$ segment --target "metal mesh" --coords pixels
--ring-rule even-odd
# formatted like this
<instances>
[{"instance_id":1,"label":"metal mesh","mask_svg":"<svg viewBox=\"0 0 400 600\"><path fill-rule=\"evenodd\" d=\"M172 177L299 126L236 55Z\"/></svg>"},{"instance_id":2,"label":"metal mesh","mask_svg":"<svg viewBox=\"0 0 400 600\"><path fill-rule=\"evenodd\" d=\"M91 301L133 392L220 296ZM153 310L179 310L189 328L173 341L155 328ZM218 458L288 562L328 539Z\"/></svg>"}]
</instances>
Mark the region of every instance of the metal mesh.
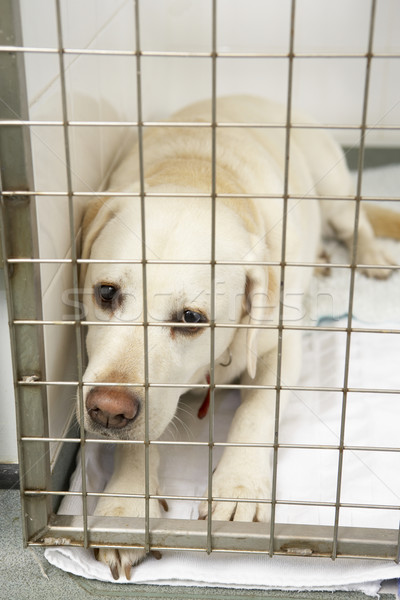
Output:
<instances>
[{"instance_id":1,"label":"metal mesh","mask_svg":"<svg viewBox=\"0 0 400 600\"><path fill-rule=\"evenodd\" d=\"M19 453L26 543L43 545L56 543L92 547L103 545L118 547L168 548L215 552L252 552L325 556L369 556L399 560L399 531L389 530L339 527L342 508L372 508L398 511L400 506L353 504L342 502L341 494L344 451L381 452L399 452L395 448L345 445L345 434L347 401L349 393L400 394L398 389L357 389L349 386L349 368L352 337L354 333L377 333L375 328L354 326L352 320L356 272L362 265L357 264L356 254L366 136L370 130L399 131L400 125L367 125L371 66L374 61L400 58L399 54L375 53L373 44L377 1L372 0L369 18L370 27L367 46L363 53L299 53L295 52L296 2L291 1L289 45L287 53L231 52L220 51L217 44L218 0L212 0L211 23L211 47L209 52L142 50L139 0L134 1L134 24L136 46L134 50L81 49L64 47L61 1L56 0L58 48L25 47L18 38L13 45L0 46L2 56L11 55L19 60L25 55L38 53L58 56L62 104L62 119L48 121L30 120L26 111L4 117L0 124L3 131L47 127L62 128L64 138L66 189L61 192L34 189L32 179L8 186L4 179L2 185L3 239L5 267L8 274L11 329L15 367L16 402L19 425ZM155 521L149 517L149 449L152 444L162 447L171 443L150 439L148 416L149 390L153 387L187 387L180 383L165 384L152 382L149 376L148 330L152 327L164 327L169 324L152 321L148 313L147 298L147 268L160 262L186 265L185 261L159 261L148 258L146 243L146 198L158 195L146 191L143 161L143 131L155 127L187 127L187 122L144 121L142 85L143 61L147 57L203 59L211 61L211 92L212 106L210 123L189 123L192 128L209 128L212 141L212 177L210 194L170 193L175 197L202 197L211 199L211 220L212 242L209 261L195 260L189 263L210 265L211 313L210 323L203 326L210 329L210 382L191 386L200 390L210 389L209 442L172 442L179 447L194 445L208 452L208 496L191 496L192 500L208 500L208 521L169 520L165 518ZM215 313L216 291L216 265L250 264L239 260L226 261L216 260L216 199L236 196L216 193L216 141L219 128L286 128L281 261L256 263L280 267L280 307L278 324L261 324L259 328L276 329L278 337L278 355L276 385L261 387L276 390L274 442L262 445L271 449L273 456L272 497L262 501L271 505L271 523L214 523L211 508L213 499L212 468L215 448L238 444L215 441L214 416L215 391L224 390L256 389L255 385L217 384L215 380L215 336L218 328L232 328L232 324L216 322ZM27 268L33 278L27 294L35 293L38 265L66 265L71 271L73 287L79 289L79 265L97 261L79 258L74 211L74 200L98 197L98 192L76 192L73 185L70 146L71 128L88 127L124 127L136 130L138 135L140 184L140 192L106 192L109 197L139 197L141 205L142 260L108 261L142 265L143 319L130 325L144 329L144 382L95 384L144 387L146 426L144 441L128 442L88 439L81 419L78 430L71 436L51 436L46 425L46 402L43 397L50 388L71 388L71 394L77 392L82 415L84 411L83 388L94 383L83 382L84 360L84 336L88 326L104 326L104 323L84 321L77 303L74 315L61 321L42 319L41 312L18 310L17 300L24 292L23 284L14 277L14 273ZM354 237L355 241L349 261L332 267L350 271L348 319L346 327L314 326L284 324L285 273L288 268L307 268L329 266L318 263L295 263L286 261L286 229L288 201L297 197L289 194L290 134L293 129L314 127L359 131L359 152L356 195L344 198L355 203ZM343 332L346 336L345 369L342 386L311 387L314 392L341 393L341 429L338 444L321 446L281 443L279 439L280 397L283 390L304 391L306 387L284 384L281 361L284 332L317 331ZM292 122L293 71L296 60L315 59L362 59L365 63L365 81L360 124L340 125L303 125ZM136 58L137 119L133 121L77 121L69 118L65 62L68 57L86 55ZM286 102L286 121L280 125L256 123L223 123L217 121L218 67L225 59L268 60L285 59L289 63ZM276 523L276 509L279 504L290 504L276 497L280 450L285 448L315 450L327 449L339 453L335 501L322 504L335 510L333 527ZM87 503L89 498L107 495L87 491L85 449L89 444L142 444L145 448L145 491L146 514L144 519L108 518L101 520L88 516ZM29 212L36 198L47 196L68 199L71 257L40 258L33 244L31 248L16 248L9 240L8 221L20 217L13 213L12 203L23 202ZM37 350L42 345L41 332L48 327L71 328L74 332L77 376L67 381L46 379L43 356L39 367L21 364L24 343L20 331L27 332ZM49 445L58 443L81 447L82 491L78 493L54 488L50 480ZM54 515L49 499L78 494L82 500L82 517ZM292 504L322 506L317 502L292 501ZM40 418L32 414L32 402L38 403ZM25 216L27 229L35 227L34 221ZM256 196L242 193L235 195L243 199ZM118 327L127 323L112 322L109 326ZM28 148L26 143L19 146L20 153ZM177 496L166 496L167 500L184 499ZM23 410L28 410L30 420L23 417ZM384 331L398 335L398 329ZM384 198L395 203L400 198ZM388 268L368 264L370 268ZM245 329L255 325L237 325ZM269 199L269 194L255 197Z\"/></svg>"}]
</instances>

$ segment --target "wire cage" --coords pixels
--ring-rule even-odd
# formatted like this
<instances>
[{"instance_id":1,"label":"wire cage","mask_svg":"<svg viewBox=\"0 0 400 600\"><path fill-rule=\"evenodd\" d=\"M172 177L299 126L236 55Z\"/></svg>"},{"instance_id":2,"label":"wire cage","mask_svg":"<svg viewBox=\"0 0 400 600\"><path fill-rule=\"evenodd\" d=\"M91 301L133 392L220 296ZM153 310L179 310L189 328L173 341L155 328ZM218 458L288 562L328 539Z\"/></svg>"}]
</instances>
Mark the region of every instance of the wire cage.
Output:
<instances>
[{"instance_id":1,"label":"wire cage","mask_svg":"<svg viewBox=\"0 0 400 600\"><path fill-rule=\"evenodd\" d=\"M185 495L160 492L155 498L169 502L213 500L212 471L216 454L228 443L214 437L215 396L224 391L240 391L240 384L218 385L210 367L210 381L196 386L203 393L210 391L209 418L204 441L145 439L139 442L91 439L75 418L75 397L82 404L85 340L87 326L77 294L80 268L85 262L79 254L80 221L85 202L96 197L114 165L120 148L153 127L171 127L166 117L174 109L200 97L211 97L209 128L213 149L210 226L215 233L216 188L215 175L215 141L220 127L269 127L258 123L221 123L216 119L219 95L243 91L276 97L286 105L287 164L282 203L288 203L287 177L290 160L290 131L307 126L292 121L292 105L303 104L347 147L356 167L354 200L356 207L355 232L363 191L363 172L372 155L399 163L400 97L398 70L400 65L398 33L400 15L394 1L346 2L326 16L311 2L290 0L277 10L269 3L215 0L186 3L125 1L96 8L60 1L41 3L36 15L30 2L3 1L0 55L3 77L0 130L2 239L7 288L14 374L25 544L36 545L66 544L86 547L139 547L149 550L182 549L211 552L241 552L338 557L369 557L400 560L399 497L395 492L392 501L348 500L342 493L348 455L372 455L395 466L400 446L365 440L362 445L346 440L346 426L352 398L374 397L381 404L400 393L399 386L387 387L385 380L368 387L351 384L350 361L355 336L400 335L400 327L379 328L352 321L357 288L356 247L351 257L329 268L347 273L347 316L340 326L334 322L290 326L293 331L341 336L344 366L339 384L288 387L295 393L334 394L339 426L332 441L314 443L281 438L279 417L280 393L288 388L280 378L281 364L277 362L275 438L269 445L273 467L272 497L263 499L271 508L270 523L214 522L210 509L208 518L149 518L149 449L153 445L165 450L172 447L183 456L191 449L203 453L208 493ZM145 518L93 517L87 505L105 494L88 486L86 453L91 446L107 448L118 443L141 443L146 453ZM333 457L333 484L328 499L282 497L278 488L282 452L327 453ZM280 519L282 506L328 510L328 524ZM353 509L372 515L370 526L343 524L342 515ZM80 491L67 489L76 451L80 449ZM60 499L70 497L81 502L75 515L57 514ZM211 247L209 260L212 297L217 294L215 274L215 246ZM146 194L142 154L140 158L141 186L138 196L145 216ZM283 291L285 269L322 266L287 264L283 249L280 265ZM214 364L214 334L222 324L211 321L210 364ZM309 37L305 23L316 9L315 38ZM276 329L281 349L285 329L282 308ZM390 514L390 526L375 526L377 513ZM144 289L143 331L156 325L146 315L146 294ZM147 376L142 384L147 407L153 382ZM141 263L145 273L149 263L144 242ZM394 206L400 197L394 194L384 198ZM392 370L397 370L394 356L386 356ZM38 26L42 14L46 13L48 26ZM87 31L75 28L78 22L85 24ZM398 275L398 266L392 265L393 277ZM144 343L144 362L149 362ZM346 34L346 44L337 41Z\"/></svg>"}]
</instances>

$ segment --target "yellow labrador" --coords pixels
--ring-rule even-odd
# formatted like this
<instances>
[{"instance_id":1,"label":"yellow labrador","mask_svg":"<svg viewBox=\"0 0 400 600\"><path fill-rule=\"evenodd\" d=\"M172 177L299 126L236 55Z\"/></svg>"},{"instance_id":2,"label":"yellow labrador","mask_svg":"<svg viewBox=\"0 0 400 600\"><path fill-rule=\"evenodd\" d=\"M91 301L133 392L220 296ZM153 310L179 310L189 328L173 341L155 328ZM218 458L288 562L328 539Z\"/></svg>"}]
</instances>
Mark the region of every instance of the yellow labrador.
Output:
<instances>
[{"instance_id":1,"label":"yellow labrador","mask_svg":"<svg viewBox=\"0 0 400 600\"><path fill-rule=\"evenodd\" d=\"M216 136L216 192L223 197L216 198L215 245L215 305L211 298L212 218L210 194L212 175L212 138L210 128L200 125L211 121L211 103L202 101L178 113L171 119L200 126L151 128L144 136L145 220L146 236L142 240L140 197L134 195L128 198L104 198L89 206L84 222L83 257L98 260L88 266L85 276L85 303L88 320L102 322L88 327L87 346L89 361L85 374L84 420L87 430L119 440L145 440L144 384L145 378L144 347L148 347L148 380L153 384L169 384L149 388L148 418L150 439L157 439L173 419L180 395L194 384L204 383L210 370L210 336L215 336L215 382L221 384L239 378L243 385L242 402L231 424L228 442L263 444L273 443L277 373L278 323L280 297L282 237L284 220L285 128L220 127ZM316 263L322 227L329 226L342 241L352 247L355 202L334 200L355 194L341 149L323 130L295 128L291 131L288 191L292 197L287 203L285 262ZM269 519L268 504L256 501L270 498L270 452L267 448L228 446L213 476L213 498L253 499L254 502L212 502L213 519L248 521ZM218 122L285 124L285 108L250 96L218 99ZM144 448L143 444L118 445L114 474L105 491L109 493L144 494ZM298 324L302 311L302 302L313 268L287 266L284 273L284 322ZM358 263L384 265L390 262L381 250L370 221L362 209L358 229ZM285 386L297 384L301 360L299 332L285 330L282 342L281 384ZM139 151L135 146L113 174L109 190L140 191ZM129 579L131 567L143 557L143 550L100 549L98 558L108 564L115 579L123 572ZM145 506L143 498L102 498L98 502L97 515L144 516ZM150 495L157 494L158 451L151 445L150 460ZM160 516L159 501L150 500L150 516ZM145 283L141 261L143 242L147 263ZM384 277L389 271L366 269L367 274ZM379 211L380 233L385 233L387 221ZM206 502L200 506L200 518L206 518L208 507ZM142 320L155 324L147 329L146 342ZM281 411L285 404L287 392L280 393ZM305 118L293 115L295 122L312 123ZM146 307L143 302L143 285L147 291ZM138 384L134 387L101 384ZM330 198L319 203L314 196ZM116 263L100 263L114 258Z\"/></svg>"}]
</instances>

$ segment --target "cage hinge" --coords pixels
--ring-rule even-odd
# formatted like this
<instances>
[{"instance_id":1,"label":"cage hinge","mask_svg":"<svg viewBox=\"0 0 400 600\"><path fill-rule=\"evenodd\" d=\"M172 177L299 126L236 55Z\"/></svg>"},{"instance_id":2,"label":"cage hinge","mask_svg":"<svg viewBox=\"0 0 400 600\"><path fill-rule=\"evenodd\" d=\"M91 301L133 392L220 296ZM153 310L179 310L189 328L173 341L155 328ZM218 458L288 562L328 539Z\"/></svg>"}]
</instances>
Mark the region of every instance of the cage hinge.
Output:
<instances>
[{"instance_id":1,"label":"cage hinge","mask_svg":"<svg viewBox=\"0 0 400 600\"><path fill-rule=\"evenodd\" d=\"M22 379L23 383L31 383L36 382L41 380L40 376L38 375L32 374L34 375L26 375L22 377Z\"/></svg>"}]
</instances>

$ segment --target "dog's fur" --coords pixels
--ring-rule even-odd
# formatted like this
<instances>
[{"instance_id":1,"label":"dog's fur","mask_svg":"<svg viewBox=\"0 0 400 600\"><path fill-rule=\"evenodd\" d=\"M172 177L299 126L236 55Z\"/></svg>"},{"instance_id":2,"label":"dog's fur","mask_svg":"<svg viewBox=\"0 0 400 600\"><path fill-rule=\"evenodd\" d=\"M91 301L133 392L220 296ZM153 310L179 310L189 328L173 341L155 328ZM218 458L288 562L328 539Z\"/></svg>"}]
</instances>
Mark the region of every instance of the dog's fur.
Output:
<instances>
[{"instance_id":1,"label":"dog's fur","mask_svg":"<svg viewBox=\"0 0 400 600\"><path fill-rule=\"evenodd\" d=\"M145 216L146 236L142 241L140 197L120 198L106 196L88 207L83 227L83 258L123 261L118 263L90 263L87 269L84 287L87 319L105 324L89 326L87 341L89 361L84 377L86 409L84 419L87 430L121 440L145 440L144 383L146 379L143 348L148 347L148 380L153 384L184 384L180 387L149 387L148 419L150 439L158 439L173 418L180 395L193 384L204 383L210 370L210 340L215 335L215 383L227 383L239 377L242 384L254 386L242 389L242 402L234 417L227 441L237 443L270 443L274 441L278 336L277 325L279 312L283 223L286 221L285 262L316 263L322 227L329 227L351 250L356 202L334 200L355 194L341 149L324 131L316 128L291 130L288 192L287 215L283 212L286 128L218 128L216 136L216 193L216 216L215 259L224 263L215 265L215 307L211 298L212 218L210 194L212 175L212 139L210 127L185 127L150 128L144 137ZM248 521L269 519L267 505L256 500L270 498L270 452L267 448L228 446L213 476L213 497L254 499L254 502L212 502L213 519ZM284 107L251 97L218 99L218 122L285 124ZM109 493L144 494L144 444L117 445L115 472L105 491ZM313 268L288 266L284 271L284 323L299 323L302 313L302 302ZM380 247L365 211L361 208L358 227L358 264L391 264ZM299 331L283 331L280 382L285 386L295 385L299 374L301 355ZM140 192L139 150L133 149L114 173L109 190ZM144 499L102 497L98 504L97 515L144 516ZM101 550L98 557L109 565L115 578L124 571L129 578L130 567L143 557L143 550ZM199 123L211 121L211 103L203 101L176 114L172 120ZM184 310L194 311L208 325L215 311L215 322L231 327L174 328L174 322L182 322ZM92 418L99 405L105 415L129 414L120 429ZM101 283L119 288L116 301L105 305L94 292ZM158 458L156 449L150 446L150 495L158 494L157 478ZM366 275L385 277L390 271L365 268ZM160 516L159 502L150 499L150 516ZM143 283L142 242L145 246L147 279ZM380 233L385 233L388 220L379 212ZM98 383L137 383L136 387L98 385ZM147 290L147 317L143 313L143 284ZM207 518L208 504L200 505L200 518ZM293 114L293 121L312 124L307 118ZM164 326L149 326L144 334L143 319ZM280 406L283 411L287 393L281 391ZM327 196L322 203L306 196ZM179 197L180 193L200 194L193 198ZM240 194L253 194L254 198L240 198Z\"/></svg>"}]
</instances>

